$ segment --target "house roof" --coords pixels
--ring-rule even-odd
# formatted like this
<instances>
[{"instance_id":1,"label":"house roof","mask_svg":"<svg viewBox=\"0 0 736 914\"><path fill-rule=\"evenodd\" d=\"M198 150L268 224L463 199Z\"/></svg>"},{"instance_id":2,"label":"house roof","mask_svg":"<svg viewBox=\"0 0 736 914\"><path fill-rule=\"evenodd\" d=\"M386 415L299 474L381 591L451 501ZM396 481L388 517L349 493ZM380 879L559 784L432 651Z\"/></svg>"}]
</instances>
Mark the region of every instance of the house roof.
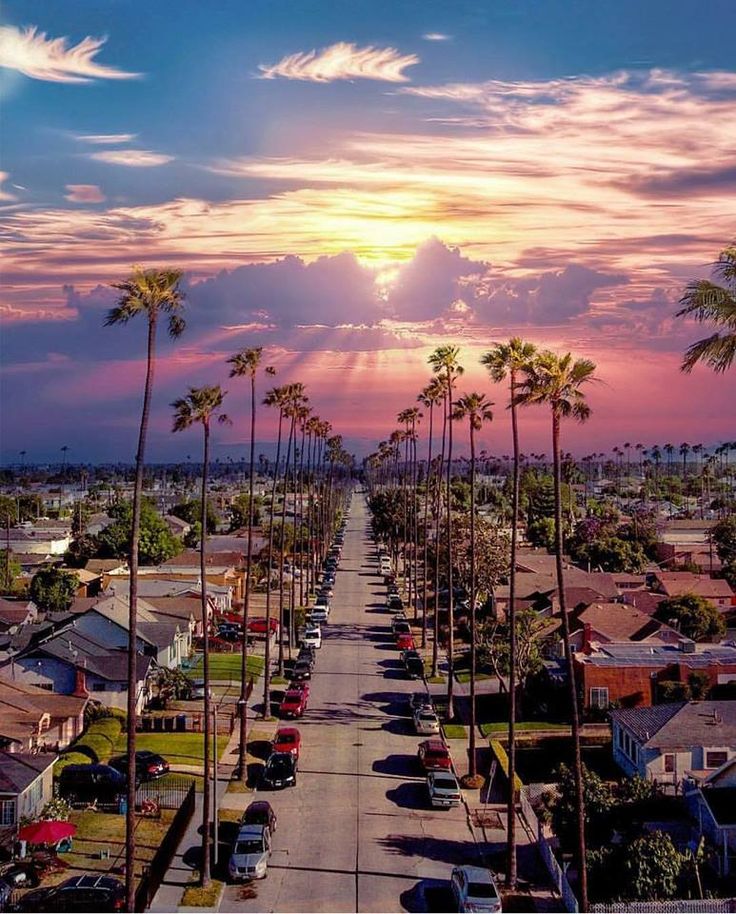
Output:
<instances>
[{"instance_id":1,"label":"house roof","mask_svg":"<svg viewBox=\"0 0 736 914\"><path fill-rule=\"evenodd\" d=\"M586 624L591 626L593 634L601 636L610 641L642 641L651 637L661 630L669 631L675 634L674 630L631 605L620 603L598 602L590 605L578 615L576 628Z\"/></svg>"},{"instance_id":2,"label":"house roof","mask_svg":"<svg viewBox=\"0 0 736 914\"><path fill-rule=\"evenodd\" d=\"M165 616L189 620L192 616L196 619L201 616L201 598L197 596L182 596L147 597L147 601L151 607L151 612L158 617Z\"/></svg>"},{"instance_id":3,"label":"house roof","mask_svg":"<svg viewBox=\"0 0 736 914\"><path fill-rule=\"evenodd\" d=\"M0 793L16 795L21 793L57 760L54 754L45 755L33 755L22 753L11 753L4 751L0 751Z\"/></svg>"},{"instance_id":4,"label":"house roof","mask_svg":"<svg viewBox=\"0 0 736 914\"><path fill-rule=\"evenodd\" d=\"M691 592L704 597L722 598L730 598L734 597L734 592L726 580L712 578L707 575L701 575L690 572L661 572L657 576L666 593L671 596L680 595Z\"/></svg>"},{"instance_id":5,"label":"house roof","mask_svg":"<svg viewBox=\"0 0 736 914\"><path fill-rule=\"evenodd\" d=\"M98 559L92 558L87 561L85 569L91 572L103 573L111 571L115 569L127 567L125 560L117 559Z\"/></svg>"},{"instance_id":6,"label":"house roof","mask_svg":"<svg viewBox=\"0 0 736 914\"><path fill-rule=\"evenodd\" d=\"M242 551L229 551L205 553L205 567L213 567L236 568L243 564L244 557ZM162 569L173 567L190 567L199 568L200 562L200 552L196 550L191 550L180 553L160 565Z\"/></svg>"},{"instance_id":7,"label":"house roof","mask_svg":"<svg viewBox=\"0 0 736 914\"><path fill-rule=\"evenodd\" d=\"M736 667L736 648L730 644L694 644L695 650L691 652L684 652L676 645L653 642L613 642L601 645L595 652L587 655L577 654L575 659L582 664L600 667L618 668L625 667L646 667L654 669L662 669L670 665L678 664L692 668L706 668L710 666L721 666Z\"/></svg>"},{"instance_id":8,"label":"house roof","mask_svg":"<svg viewBox=\"0 0 736 914\"><path fill-rule=\"evenodd\" d=\"M646 748L665 750L683 748L691 746L731 746L736 749L736 701L693 701L661 705L650 708L636 708L612 711L611 716L625 725Z\"/></svg>"},{"instance_id":9,"label":"house roof","mask_svg":"<svg viewBox=\"0 0 736 914\"><path fill-rule=\"evenodd\" d=\"M0 597L0 621L13 625L21 624L28 617L30 610L28 600L10 600Z\"/></svg>"},{"instance_id":10,"label":"house roof","mask_svg":"<svg viewBox=\"0 0 736 914\"><path fill-rule=\"evenodd\" d=\"M108 681L124 681L127 677L127 651L115 649L70 626L47 641L25 651L23 656L32 656L40 654L51 656L78 669L87 671ZM138 680L144 679L153 660L150 656L138 654L137 665Z\"/></svg>"},{"instance_id":11,"label":"house roof","mask_svg":"<svg viewBox=\"0 0 736 914\"><path fill-rule=\"evenodd\" d=\"M643 590L631 591L624 595L625 603L634 607L641 612L647 615L651 616L655 614L659 606L667 597L662 594L656 594Z\"/></svg>"}]
</instances>

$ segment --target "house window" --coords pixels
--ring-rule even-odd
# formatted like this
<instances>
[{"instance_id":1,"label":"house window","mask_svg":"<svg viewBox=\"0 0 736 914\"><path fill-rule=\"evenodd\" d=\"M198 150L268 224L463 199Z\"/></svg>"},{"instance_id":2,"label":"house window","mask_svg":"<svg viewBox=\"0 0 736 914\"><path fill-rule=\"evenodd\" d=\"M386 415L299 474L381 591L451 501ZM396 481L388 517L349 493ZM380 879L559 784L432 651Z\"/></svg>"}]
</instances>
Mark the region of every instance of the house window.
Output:
<instances>
[{"instance_id":1,"label":"house window","mask_svg":"<svg viewBox=\"0 0 736 914\"><path fill-rule=\"evenodd\" d=\"M590 693L590 706L596 708L607 708L609 704L609 691L607 687L599 687L597 688L591 688Z\"/></svg>"},{"instance_id":2,"label":"house window","mask_svg":"<svg viewBox=\"0 0 736 914\"><path fill-rule=\"evenodd\" d=\"M15 824L16 816L16 803L15 799L0 800L0 826L9 826Z\"/></svg>"},{"instance_id":3,"label":"house window","mask_svg":"<svg viewBox=\"0 0 736 914\"><path fill-rule=\"evenodd\" d=\"M705 768L718 768L724 764L728 759L728 755L727 751L706 751L706 759Z\"/></svg>"},{"instance_id":4,"label":"house window","mask_svg":"<svg viewBox=\"0 0 736 914\"><path fill-rule=\"evenodd\" d=\"M664 769L665 773L674 773L675 767L675 754L664 754Z\"/></svg>"}]
</instances>

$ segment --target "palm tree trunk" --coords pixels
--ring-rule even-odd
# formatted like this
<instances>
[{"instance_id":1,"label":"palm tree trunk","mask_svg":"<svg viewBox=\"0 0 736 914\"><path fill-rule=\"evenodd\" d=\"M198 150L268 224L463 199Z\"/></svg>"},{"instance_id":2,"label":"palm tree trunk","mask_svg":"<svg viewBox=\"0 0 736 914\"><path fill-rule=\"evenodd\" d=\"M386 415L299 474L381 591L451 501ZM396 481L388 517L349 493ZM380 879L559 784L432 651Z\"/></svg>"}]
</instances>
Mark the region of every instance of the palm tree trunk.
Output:
<instances>
[{"instance_id":1,"label":"palm tree trunk","mask_svg":"<svg viewBox=\"0 0 736 914\"><path fill-rule=\"evenodd\" d=\"M519 444L517 406L515 401L516 395L516 378L515 369L510 370L510 402L514 461L513 472L511 554L508 619L509 627L509 702L508 735L509 786L507 814L508 848L507 885L512 889L516 888L517 876L516 798L515 793L516 767L516 671L517 655L516 620L516 558L517 552L520 485Z\"/></svg>"},{"instance_id":2,"label":"palm tree trunk","mask_svg":"<svg viewBox=\"0 0 736 914\"><path fill-rule=\"evenodd\" d=\"M283 489L280 538L279 579L279 610L282 629L285 615L284 610L284 578L285 544L286 502L291 454L291 447L294 430L294 417L292 414L290 424L283 478ZM290 613L288 645L289 660L292 656L292 649L293 613ZM280 666L279 675L283 677L283 670ZM280 654L280 662L283 657L283 650ZM293 574L292 576L292 591L293 589Z\"/></svg>"},{"instance_id":3,"label":"palm tree trunk","mask_svg":"<svg viewBox=\"0 0 736 914\"><path fill-rule=\"evenodd\" d=\"M421 646L426 649L427 633L427 618L428 602L427 598L428 576L428 518L430 495L433 418L433 402L430 401L430 410L428 440L428 448L427 469L425 481L424 530L423 573L423 605Z\"/></svg>"},{"instance_id":4,"label":"palm tree trunk","mask_svg":"<svg viewBox=\"0 0 736 914\"><path fill-rule=\"evenodd\" d=\"M298 540L299 570L300 571L299 588L299 600L300 606L305 606L305 591L304 587L305 581L304 556L304 536L306 529L304 522L304 460L306 429L306 416L302 425L298 477L299 513ZM296 531L296 518L295 520L295 533Z\"/></svg>"},{"instance_id":5,"label":"palm tree trunk","mask_svg":"<svg viewBox=\"0 0 736 914\"><path fill-rule=\"evenodd\" d=\"M134 486L129 564L130 576L129 593L128 648L127 681L127 741L126 750L128 775L126 797L126 855L125 859L126 891L126 909L130 912L135 911L136 884L135 879L136 775L137 675L137 609L139 550L142 492L143 486L145 451L155 368L156 317L149 315L147 350L147 367L136 460L135 482Z\"/></svg>"},{"instance_id":6,"label":"palm tree trunk","mask_svg":"<svg viewBox=\"0 0 736 914\"><path fill-rule=\"evenodd\" d=\"M471 622L470 629L471 639L470 662L470 715L469 738L469 775L474 778L477 772L476 759L476 587L475 564L475 438L472 413L470 419L471 478L470 515L470 604Z\"/></svg>"},{"instance_id":7,"label":"palm tree trunk","mask_svg":"<svg viewBox=\"0 0 736 914\"><path fill-rule=\"evenodd\" d=\"M440 538L442 506L442 480L444 464L447 427L447 396L446 391L443 398L443 428L441 446L440 462L438 467L437 478L435 541L435 571L434 594L434 637L432 663L432 678L438 677L439 627L439 593L440 571Z\"/></svg>"},{"instance_id":8,"label":"palm tree trunk","mask_svg":"<svg viewBox=\"0 0 736 914\"><path fill-rule=\"evenodd\" d=\"M448 720L453 720L455 715L454 710L454 613L452 528L452 510L451 483L453 442L452 419L452 374L448 368L447 377L448 388L447 397L448 428L447 491L447 570L448 592L448 672L447 695L447 714Z\"/></svg>"},{"instance_id":9,"label":"palm tree trunk","mask_svg":"<svg viewBox=\"0 0 736 914\"><path fill-rule=\"evenodd\" d=\"M209 422L203 422L204 437L201 502L202 502L200 552L201 597L203 633L204 720L204 754L203 761L204 773L203 792L201 886L206 888L211 882L211 863L210 858L211 836L210 830L211 804L210 767L211 761L211 728L210 723L211 705L209 667L209 620L206 573L207 505L207 485L209 453Z\"/></svg>"},{"instance_id":10,"label":"palm tree trunk","mask_svg":"<svg viewBox=\"0 0 736 914\"><path fill-rule=\"evenodd\" d=\"M254 469L256 418L256 394L255 371L251 375L251 410L249 482L248 531L246 561L246 576L244 594L243 630L242 649L240 706L238 772L243 785L247 782L247 707L248 693L247 678L248 632L252 570L252 549L254 514L254 484L255 474ZM265 638L267 645L271 637L267 623Z\"/></svg>"},{"instance_id":11,"label":"palm tree trunk","mask_svg":"<svg viewBox=\"0 0 736 914\"><path fill-rule=\"evenodd\" d=\"M574 772L577 820L578 892L581 912L587 911L588 907L585 826L585 813L578 699L570 637L569 621L567 613L563 564L563 536L562 513L560 444L560 416L554 405L552 409L553 436L556 566L562 636L567 667L574 757Z\"/></svg>"},{"instance_id":12,"label":"palm tree trunk","mask_svg":"<svg viewBox=\"0 0 736 914\"><path fill-rule=\"evenodd\" d=\"M270 630L271 606L271 579L273 558L274 522L276 489L278 478L278 467L280 458L283 418L283 411L280 407L279 416L276 458L269 513L269 537L266 582L266 629L267 635L265 647L264 670L264 696L263 719L270 717ZM279 612L278 645L278 665L279 675L283 675L283 638L282 627L283 620Z\"/></svg>"}]
</instances>

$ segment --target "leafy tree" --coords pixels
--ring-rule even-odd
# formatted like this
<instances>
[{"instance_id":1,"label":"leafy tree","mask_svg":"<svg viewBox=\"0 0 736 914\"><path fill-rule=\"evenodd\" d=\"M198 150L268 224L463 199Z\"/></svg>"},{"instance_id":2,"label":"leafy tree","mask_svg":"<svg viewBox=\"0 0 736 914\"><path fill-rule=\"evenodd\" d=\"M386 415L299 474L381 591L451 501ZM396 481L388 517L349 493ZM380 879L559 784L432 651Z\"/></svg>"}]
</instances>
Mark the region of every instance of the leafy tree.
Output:
<instances>
[{"instance_id":1,"label":"leafy tree","mask_svg":"<svg viewBox=\"0 0 736 914\"><path fill-rule=\"evenodd\" d=\"M49 568L38 571L31 580L30 591L30 598L41 611L48 612L68 611L74 600L80 580L76 574L56 568Z\"/></svg>"},{"instance_id":2,"label":"leafy tree","mask_svg":"<svg viewBox=\"0 0 736 914\"><path fill-rule=\"evenodd\" d=\"M529 522L526 531L526 535L528 540L533 546L546 548L549 552L553 550L555 541L555 522L553 517L539 517Z\"/></svg>"},{"instance_id":3,"label":"leafy tree","mask_svg":"<svg viewBox=\"0 0 736 914\"><path fill-rule=\"evenodd\" d=\"M43 515L44 511L42 497L37 494L26 493L18 496L18 505L19 521L33 520Z\"/></svg>"},{"instance_id":4,"label":"leafy tree","mask_svg":"<svg viewBox=\"0 0 736 914\"><path fill-rule=\"evenodd\" d=\"M658 607L655 615L658 620L670 624L674 620L677 628L686 637L698 641L722 638L726 632L726 623L716 606L704 597L692 593L688 593L662 601Z\"/></svg>"},{"instance_id":5,"label":"leafy tree","mask_svg":"<svg viewBox=\"0 0 736 914\"><path fill-rule=\"evenodd\" d=\"M540 619L533 610L519 610L515 616L516 638L516 669L515 678L521 697L524 692L527 680L542 669L543 663L539 634L545 625L545 620ZM479 627L479 654L482 662L486 662L492 667L501 682L510 672L510 621L490 618Z\"/></svg>"},{"instance_id":6,"label":"leafy tree","mask_svg":"<svg viewBox=\"0 0 736 914\"><path fill-rule=\"evenodd\" d=\"M621 894L626 900L647 901L659 901L675 897L684 857L677 851L668 834L661 832L653 832L636 838L627 849L620 872L621 880Z\"/></svg>"},{"instance_id":7,"label":"leafy tree","mask_svg":"<svg viewBox=\"0 0 736 914\"><path fill-rule=\"evenodd\" d=\"M12 549L9 553L5 548L0 551L0 588L5 595L12 592L15 579L20 575L22 570L20 564L13 558Z\"/></svg>"},{"instance_id":8,"label":"leafy tree","mask_svg":"<svg viewBox=\"0 0 736 914\"><path fill-rule=\"evenodd\" d=\"M0 495L0 524L4 527L8 522L12 525L16 524L18 520L18 505L15 498L8 496Z\"/></svg>"},{"instance_id":9,"label":"leafy tree","mask_svg":"<svg viewBox=\"0 0 736 914\"><path fill-rule=\"evenodd\" d=\"M718 522L713 528L711 532L712 541L716 548L717 553L720 559L724 564L729 565L736 562L736 516L732 515Z\"/></svg>"},{"instance_id":10,"label":"leafy tree","mask_svg":"<svg viewBox=\"0 0 736 914\"><path fill-rule=\"evenodd\" d=\"M64 555L65 564L74 568L84 568L89 560L97 555L100 550L100 543L97 537L84 534L72 540L69 548Z\"/></svg>"},{"instance_id":11,"label":"leafy tree","mask_svg":"<svg viewBox=\"0 0 736 914\"><path fill-rule=\"evenodd\" d=\"M600 844L608 837L610 816L616 804L611 787L596 774L583 765L582 770L584 813L586 832L592 844ZM578 834L578 814L575 779L573 770L563 763L558 768L558 795L551 803L551 816L553 828L563 847L570 849L576 845Z\"/></svg>"},{"instance_id":12,"label":"leafy tree","mask_svg":"<svg viewBox=\"0 0 736 914\"><path fill-rule=\"evenodd\" d=\"M183 520L193 526L200 520L202 514L201 501L196 499L179 503L171 509L171 514ZM208 498L206 515L207 521L207 533L210 534L215 532L219 523L219 518L210 500Z\"/></svg>"},{"instance_id":13,"label":"leafy tree","mask_svg":"<svg viewBox=\"0 0 736 914\"><path fill-rule=\"evenodd\" d=\"M142 498L140 512L140 536L138 552L140 563L144 565L159 564L180 552L182 547L181 541L171 533L167 524L155 510L150 501ZM109 514L117 520L99 533L99 557L127 558L129 554L132 526L133 510L131 502L119 502L110 509Z\"/></svg>"},{"instance_id":14,"label":"leafy tree","mask_svg":"<svg viewBox=\"0 0 736 914\"><path fill-rule=\"evenodd\" d=\"M249 503L250 501L248 493L240 493L233 501L230 507L231 518L230 523L230 532L238 530L248 525L249 517ZM253 503L253 526L260 526L262 517L263 501L260 496L254 496Z\"/></svg>"},{"instance_id":15,"label":"leafy tree","mask_svg":"<svg viewBox=\"0 0 736 914\"><path fill-rule=\"evenodd\" d=\"M475 519L475 591L478 605L486 602L493 590L508 573L509 567L509 536L486 518L480 516ZM469 514L452 514L453 556L453 572L454 586L470 592L471 574L471 520ZM446 531L442 531L440 538L440 555L447 547ZM430 547L432 557L436 562L436 547L432 543ZM442 573L441 580L447 587L447 580Z\"/></svg>"}]
</instances>

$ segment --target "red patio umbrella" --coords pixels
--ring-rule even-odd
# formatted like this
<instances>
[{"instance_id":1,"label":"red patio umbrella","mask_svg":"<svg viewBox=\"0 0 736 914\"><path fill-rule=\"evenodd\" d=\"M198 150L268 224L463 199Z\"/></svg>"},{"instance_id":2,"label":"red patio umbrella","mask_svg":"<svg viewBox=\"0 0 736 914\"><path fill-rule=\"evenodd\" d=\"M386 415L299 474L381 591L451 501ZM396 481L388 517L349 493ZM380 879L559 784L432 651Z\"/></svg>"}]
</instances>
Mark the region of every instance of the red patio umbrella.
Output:
<instances>
[{"instance_id":1,"label":"red patio umbrella","mask_svg":"<svg viewBox=\"0 0 736 914\"><path fill-rule=\"evenodd\" d=\"M76 825L69 822L57 820L45 820L36 822L21 828L18 834L19 839L26 841L30 844L55 844L64 839L73 836L77 829Z\"/></svg>"}]
</instances>

